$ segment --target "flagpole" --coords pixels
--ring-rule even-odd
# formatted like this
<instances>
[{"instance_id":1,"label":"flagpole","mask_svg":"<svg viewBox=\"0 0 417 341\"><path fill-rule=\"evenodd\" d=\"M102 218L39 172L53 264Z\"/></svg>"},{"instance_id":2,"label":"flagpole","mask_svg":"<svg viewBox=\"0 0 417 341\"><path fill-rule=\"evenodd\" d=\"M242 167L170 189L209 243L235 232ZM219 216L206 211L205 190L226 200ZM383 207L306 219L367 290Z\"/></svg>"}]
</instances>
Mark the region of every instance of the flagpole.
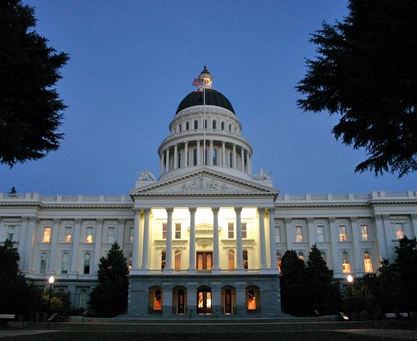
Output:
<instances>
[{"instance_id":1,"label":"flagpole","mask_svg":"<svg viewBox=\"0 0 417 341\"><path fill-rule=\"evenodd\" d=\"M205 95L205 81L203 77L203 166L207 165L206 164L206 137L205 132L206 128L205 109L205 102L206 104Z\"/></svg>"}]
</instances>

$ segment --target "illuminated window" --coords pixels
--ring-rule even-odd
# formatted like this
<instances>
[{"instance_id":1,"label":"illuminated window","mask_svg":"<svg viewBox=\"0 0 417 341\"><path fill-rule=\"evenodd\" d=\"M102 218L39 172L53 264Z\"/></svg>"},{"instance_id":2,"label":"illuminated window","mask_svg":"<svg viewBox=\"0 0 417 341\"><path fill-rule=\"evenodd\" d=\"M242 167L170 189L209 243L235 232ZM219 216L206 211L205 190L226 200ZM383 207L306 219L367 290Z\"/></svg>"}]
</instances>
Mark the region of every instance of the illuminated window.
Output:
<instances>
[{"instance_id":1,"label":"illuminated window","mask_svg":"<svg viewBox=\"0 0 417 341\"><path fill-rule=\"evenodd\" d=\"M65 229L65 234L64 241L67 243L71 243L72 239L72 227L70 226L66 226Z\"/></svg>"},{"instance_id":2,"label":"illuminated window","mask_svg":"<svg viewBox=\"0 0 417 341\"><path fill-rule=\"evenodd\" d=\"M281 269L281 253L277 252L276 255L276 262L278 269L280 273L282 272Z\"/></svg>"},{"instance_id":3,"label":"illuminated window","mask_svg":"<svg viewBox=\"0 0 417 341\"><path fill-rule=\"evenodd\" d=\"M8 228L8 235L7 239L11 241L14 241L15 229L15 225L9 225Z\"/></svg>"},{"instance_id":4,"label":"illuminated window","mask_svg":"<svg viewBox=\"0 0 417 341\"><path fill-rule=\"evenodd\" d=\"M339 241L343 242L346 241L347 241L346 229L346 225L339 225Z\"/></svg>"},{"instance_id":5,"label":"illuminated window","mask_svg":"<svg viewBox=\"0 0 417 341\"><path fill-rule=\"evenodd\" d=\"M86 243L92 243L93 241L93 227L87 227L86 230Z\"/></svg>"},{"instance_id":6,"label":"illuminated window","mask_svg":"<svg viewBox=\"0 0 417 341\"><path fill-rule=\"evenodd\" d=\"M305 259L305 258L304 254L301 252L298 253L298 258L304 261Z\"/></svg>"},{"instance_id":7,"label":"illuminated window","mask_svg":"<svg viewBox=\"0 0 417 341\"><path fill-rule=\"evenodd\" d=\"M350 273L350 268L349 257L347 252L343 252L342 255L342 269L343 273Z\"/></svg>"},{"instance_id":8,"label":"illuminated window","mask_svg":"<svg viewBox=\"0 0 417 341\"><path fill-rule=\"evenodd\" d=\"M213 149L212 159L214 167L215 166L217 166L217 150L215 149Z\"/></svg>"},{"instance_id":9,"label":"illuminated window","mask_svg":"<svg viewBox=\"0 0 417 341\"><path fill-rule=\"evenodd\" d=\"M401 239L404 238L404 232L403 223L395 223L396 237L397 239Z\"/></svg>"},{"instance_id":10,"label":"illuminated window","mask_svg":"<svg viewBox=\"0 0 417 341\"><path fill-rule=\"evenodd\" d=\"M213 120L212 125L212 129L215 130L217 129L217 125L216 120Z\"/></svg>"},{"instance_id":11,"label":"illuminated window","mask_svg":"<svg viewBox=\"0 0 417 341\"><path fill-rule=\"evenodd\" d=\"M47 258L47 254L48 253L44 252L41 254L40 265L40 274L45 274L46 270Z\"/></svg>"},{"instance_id":12,"label":"illuminated window","mask_svg":"<svg viewBox=\"0 0 417 341\"><path fill-rule=\"evenodd\" d=\"M186 130L189 130L190 126L189 127L189 122L186 122Z\"/></svg>"},{"instance_id":13,"label":"illuminated window","mask_svg":"<svg viewBox=\"0 0 417 341\"><path fill-rule=\"evenodd\" d=\"M44 227L43 238L43 242L48 243L50 242L51 228L50 226L46 226Z\"/></svg>"},{"instance_id":14,"label":"illuminated window","mask_svg":"<svg viewBox=\"0 0 417 341\"><path fill-rule=\"evenodd\" d=\"M250 289L248 290L247 291L247 309L252 311L256 310L256 294L254 289Z\"/></svg>"},{"instance_id":15,"label":"illuminated window","mask_svg":"<svg viewBox=\"0 0 417 341\"><path fill-rule=\"evenodd\" d=\"M176 223L175 226L175 239L181 239L181 225L180 223Z\"/></svg>"},{"instance_id":16,"label":"illuminated window","mask_svg":"<svg viewBox=\"0 0 417 341\"><path fill-rule=\"evenodd\" d=\"M130 270L132 266L132 253L130 252L128 256L128 269Z\"/></svg>"},{"instance_id":17,"label":"illuminated window","mask_svg":"<svg viewBox=\"0 0 417 341\"><path fill-rule=\"evenodd\" d=\"M235 268L234 252L233 251L229 251L228 254L228 269L230 270L234 270Z\"/></svg>"},{"instance_id":18,"label":"illuminated window","mask_svg":"<svg viewBox=\"0 0 417 341\"><path fill-rule=\"evenodd\" d=\"M62 268L61 272L62 274L66 274L68 273L69 257L68 253L64 253L62 256Z\"/></svg>"},{"instance_id":19,"label":"illuminated window","mask_svg":"<svg viewBox=\"0 0 417 341\"><path fill-rule=\"evenodd\" d=\"M327 262L326 256L325 252L321 252L321 256L324 261Z\"/></svg>"},{"instance_id":20,"label":"illuminated window","mask_svg":"<svg viewBox=\"0 0 417 341\"><path fill-rule=\"evenodd\" d=\"M325 241L324 230L324 226L322 225L318 225L317 228L317 242L323 242Z\"/></svg>"},{"instance_id":21,"label":"illuminated window","mask_svg":"<svg viewBox=\"0 0 417 341\"><path fill-rule=\"evenodd\" d=\"M229 239L233 239L234 237L234 223L228 223L228 237Z\"/></svg>"},{"instance_id":22,"label":"illuminated window","mask_svg":"<svg viewBox=\"0 0 417 341\"><path fill-rule=\"evenodd\" d=\"M300 243L298 242L303 242L303 227L301 226L296 226L295 229L295 242Z\"/></svg>"},{"instance_id":23,"label":"illuminated window","mask_svg":"<svg viewBox=\"0 0 417 341\"><path fill-rule=\"evenodd\" d=\"M243 250L243 267L244 269L248 269L248 252L247 250Z\"/></svg>"},{"instance_id":24,"label":"illuminated window","mask_svg":"<svg viewBox=\"0 0 417 341\"><path fill-rule=\"evenodd\" d=\"M129 227L129 243L132 244L133 244L134 232L134 227Z\"/></svg>"},{"instance_id":25,"label":"illuminated window","mask_svg":"<svg viewBox=\"0 0 417 341\"><path fill-rule=\"evenodd\" d=\"M180 251L176 251L175 254L175 270L181 270L181 253Z\"/></svg>"},{"instance_id":26,"label":"illuminated window","mask_svg":"<svg viewBox=\"0 0 417 341\"><path fill-rule=\"evenodd\" d=\"M367 225L362 225L360 226L361 230L361 235L362 241L367 241L368 239L368 229Z\"/></svg>"},{"instance_id":27,"label":"illuminated window","mask_svg":"<svg viewBox=\"0 0 417 341\"><path fill-rule=\"evenodd\" d=\"M225 123L223 120L221 123L221 130L224 130L225 128Z\"/></svg>"},{"instance_id":28,"label":"illuminated window","mask_svg":"<svg viewBox=\"0 0 417 341\"><path fill-rule=\"evenodd\" d=\"M168 224L164 223L162 225L162 239L166 239L167 237L167 225Z\"/></svg>"},{"instance_id":29,"label":"illuminated window","mask_svg":"<svg viewBox=\"0 0 417 341\"><path fill-rule=\"evenodd\" d=\"M107 242L108 243L113 244L115 240L115 228L113 227L108 227Z\"/></svg>"},{"instance_id":30,"label":"illuminated window","mask_svg":"<svg viewBox=\"0 0 417 341\"><path fill-rule=\"evenodd\" d=\"M194 129L198 129L198 122L196 119L194 122Z\"/></svg>"},{"instance_id":31,"label":"illuminated window","mask_svg":"<svg viewBox=\"0 0 417 341\"><path fill-rule=\"evenodd\" d=\"M163 270L165 268L166 264L166 252L164 251L162 251L161 256L161 269Z\"/></svg>"},{"instance_id":32,"label":"illuminated window","mask_svg":"<svg viewBox=\"0 0 417 341\"><path fill-rule=\"evenodd\" d=\"M88 253L87 252L84 256L84 269L83 273L85 274L89 274L90 272L91 255Z\"/></svg>"},{"instance_id":33,"label":"illuminated window","mask_svg":"<svg viewBox=\"0 0 417 341\"><path fill-rule=\"evenodd\" d=\"M275 241L276 243L280 243L281 241L281 226L275 226Z\"/></svg>"},{"instance_id":34,"label":"illuminated window","mask_svg":"<svg viewBox=\"0 0 417 341\"><path fill-rule=\"evenodd\" d=\"M245 223L241 223L242 237L243 239L247 238L247 224Z\"/></svg>"},{"instance_id":35,"label":"illuminated window","mask_svg":"<svg viewBox=\"0 0 417 341\"><path fill-rule=\"evenodd\" d=\"M154 300L153 309L156 310L162 310L162 291L160 289L156 289L154 293Z\"/></svg>"},{"instance_id":36,"label":"illuminated window","mask_svg":"<svg viewBox=\"0 0 417 341\"><path fill-rule=\"evenodd\" d=\"M368 251L365 251L364 254L364 266L365 272L373 272L372 263L371 259L370 254Z\"/></svg>"}]
</instances>

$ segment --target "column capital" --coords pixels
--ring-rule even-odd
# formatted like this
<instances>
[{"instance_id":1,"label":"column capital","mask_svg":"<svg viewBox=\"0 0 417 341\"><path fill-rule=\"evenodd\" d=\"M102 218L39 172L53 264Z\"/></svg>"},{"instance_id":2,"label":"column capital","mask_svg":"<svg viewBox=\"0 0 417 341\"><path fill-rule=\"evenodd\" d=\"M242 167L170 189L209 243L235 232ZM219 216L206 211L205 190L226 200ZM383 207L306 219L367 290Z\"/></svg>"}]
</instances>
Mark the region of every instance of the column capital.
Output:
<instances>
[{"instance_id":1,"label":"column capital","mask_svg":"<svg viewBox=\"0 0 417 341\"><path fill-rule=\"evenodd\" d=\"M268 210L270 214L274 214L275 210L275 207L269 207Z\"/></svg>"},{"instance_id":2,"label":"column capital","mask_svg":"<svg viewBox=\"0 0 417 341\"><path fill-rule=\"evenodd\" d=\"M235 212L237 213L241 213L242 209L242 207L234 207Z\"/></svg>"},{"instance_id":3,"label":"column capital","mask_svg":"<svg viewBox=\"0 0 417 341\"><path fill-rule=\"evenodd\" d=\"M417 214L411 214L411 216L413 220L417 219Z\"/></svg>"},{"instance_id":4,"label":"column capital","mask_svg":"<svg viewBox=\"0 0 417 341\"><path fill-rule=\"evenodd\" d=\"M59 224L61 220L60 218L54 218L53 220L54 224Z\"/></svg>"},{"instance_id":5,"label":"column capital","mask_svg":"<svg viewBox=\"0 0 417 341\"><path fill-rule=\"evenodd\" d=\"M308 223L313 223L315 219L316 218L310 217L308 218L307 219Z\"/></svg>"},{"instance_id":6,"label":"column capital","mask_svg":"<svg viewBox=\"0 0 417 341\"><path fill-rule=\"evenodd\" d=\"M121 219L123 218L119 219L118 220L119 225L120 224L124 224L126 219Z\"/></svg>"},{"instance_id":7,"label":"column capital","mask_svg":"<svg viewBox=\"0 0 417 341\"><path fill-rule=\"evenodd\" d=\"M350 217L351 222L352 222L356 223L358 219L358 217L354 216L352 217Z\"/></svg>"},{"instance_id":8,"label":"column capital","mask_svg":"<svg viewBox=\"0 0 417 341\"><path fill-rule=\"evenodd\" d=\"M98 219L96 219L97 224L103 224L104 219L100 218Z\"/></svg>"},{"instance_id":9,"label":"column capital","mask_svg":"<svg viewBox=\"0 0 417 341\"><path fill-rule=\"evenodd\" d=\"M329 217L329 221L332 223L335 223L336 219L335 217Z\"/></svg>"},{"instance_id":10,"label":"column capital","mask_svg":"<svg viewBox=\"0 0 417 341\"><path fill-rule=\"evenodd\" d=\"M188 207L190 213L195 213L197 209L197 207Z\"/></svg>"},{"instance_id":11,"label":"column capital","mask_svg":"<svg viewBox=\"0 0 417 341\"><path fill-rule=\"evenodd\" d=\"M74 220L75 222L75 224L80 225L82 223L82 219L78 218Z\"/></svg>"},{"instance_id":12,"label":"column capital","mask_svg":"<svg viewBox=\"0 0 417 341\"><path fill-rule=\"evenodd\" d=\"M172 213L174 209L174 207L165 207L166 212L168 213Z\"/></svg>"},{"instance_id":13,"label":"column capital","mask_svg":"<svg viewBox=\"0 0 417 341\"><path fill-rule=\"evenodd\" d=\"M151 209L150 207L145 207L144 209L143 207L143 212L148 213L152 210Z\"/></svg>"},{"instance_id":14,"label":"column capital","mask_svg":"<svg viewBox=\"0 0 417 341\"><path fill-rule=\"evenodd\" d=\"M288 224L292 222L292 218L285 218L285 222Z\"/></svg>"},{"instance_id":15,"label":"column capital","mask_svg":"<svg viewBox=\"0 0 417 341\"><path fill-rule=\"evenodd\" d=\"M220 209L220 207L211 207L213 213L218 213Z\"/></svg>"}]
</instances>

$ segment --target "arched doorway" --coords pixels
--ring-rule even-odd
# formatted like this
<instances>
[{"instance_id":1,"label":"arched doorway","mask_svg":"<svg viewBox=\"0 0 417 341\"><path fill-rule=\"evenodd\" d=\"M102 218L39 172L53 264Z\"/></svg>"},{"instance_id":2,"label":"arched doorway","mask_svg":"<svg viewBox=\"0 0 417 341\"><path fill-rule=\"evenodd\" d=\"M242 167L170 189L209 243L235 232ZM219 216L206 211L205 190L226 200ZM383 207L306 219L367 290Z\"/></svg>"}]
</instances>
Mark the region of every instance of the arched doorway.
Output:
<instances>
[{"instance_id":1,"label":"arched doorway","mask_svg":"<svg viewBox=\"0 0 417 341\"><path fill-rule=\"evenodd\" d=\"M222 311L223 315L232 315L235 313L236 303L236 295L235 288L230 286L228 286L222 288Z\"/></svg>"},{"instance_id":2,"label":"arched doorway","mask_svg":"<svg viewBox=\"0 0 417 341\"><path fill-rule=\"evenodd\" d=\"M206 287L202 288L200 288L197 292L197 314L200 315L211 315L212 311L212 298L211 289Z\"/></svg>"},{"instance_id":3,"label":"arched doorway","mask_svg":"<svg viewBox=\"0 0 417 341\"><path fill-rule=\"evenodd\" d=\"M186 288L182 287L175 287L173 291L173 314L178 315L182 315L186 314L187 300L187 293Z\"/></svg>"}]
</instances>

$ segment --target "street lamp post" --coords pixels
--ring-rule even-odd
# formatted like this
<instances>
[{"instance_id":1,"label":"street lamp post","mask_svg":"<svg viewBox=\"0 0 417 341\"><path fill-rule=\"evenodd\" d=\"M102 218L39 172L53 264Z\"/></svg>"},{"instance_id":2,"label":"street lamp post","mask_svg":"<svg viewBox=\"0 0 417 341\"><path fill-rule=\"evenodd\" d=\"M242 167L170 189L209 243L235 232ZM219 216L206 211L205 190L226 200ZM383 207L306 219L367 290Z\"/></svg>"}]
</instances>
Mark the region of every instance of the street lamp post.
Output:
<instances>
[{"instance_id":1,"label":"street lamp post","mask_svg":"<svg viewBox=\"0 0 417 341\"><path fill-rule=\"evenodd\" d=\"M349 275L347 276L347 280L349 283L349 288L350 294L349 292L350 296L349 294L351 309L352 311L353 309L353 305L352 288L352 284L354 279L353 276Z\"/></svg>"},{"instance_id":2,"label":"street lamp post","mask_svg":"<svg viewBox=\"0 0 417 341\"><path fill-rule=\"evenodd\" d=\"M50 328L49 319L51 311L50 306L51 303L52 287L55 280L54 276L50 276L48 280L48 281L50 285L49 290L48 307L48 331Z\"/></svg>"}]
</instances>

